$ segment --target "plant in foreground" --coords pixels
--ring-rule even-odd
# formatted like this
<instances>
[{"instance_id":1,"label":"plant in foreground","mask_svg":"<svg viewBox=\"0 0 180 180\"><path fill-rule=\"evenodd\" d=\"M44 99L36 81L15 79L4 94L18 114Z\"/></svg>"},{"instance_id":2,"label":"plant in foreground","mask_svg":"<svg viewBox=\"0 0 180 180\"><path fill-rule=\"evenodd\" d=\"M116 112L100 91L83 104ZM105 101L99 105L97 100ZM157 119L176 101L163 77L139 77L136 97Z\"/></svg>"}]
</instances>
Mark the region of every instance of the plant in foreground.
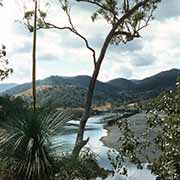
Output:
<instances>
[{"instance_id":1,"label":"plant in foreground","mask_svg":"<svg viewBox=\"0 0 180 180\"><path fill-rule=\"evenodd\" d=\"M97 162L97 157L95 153L93 152L88 148L84 148L81 152L80 156L78 158L64 154L55 164L55 171L57 172L56 175L55 180L76 180L74 179L83 180L88 180L95 179L98 177L105 178L108 176L108 172L104 169L99 166Z\"/></svg>"},{"instance_id":2,"label":"plant in foreground","mask_svg":"<svg viewBox=\"0 0 180 180\"><path fill-rule=\"evenodd\" d=\"M71 116L69 112L61 112L57 111L49 113L41 112L40 111L34 112L29 111L23 115L21 119L19 118L15 118L11 121L6 124L4 124L3 129L0 133L0 150L1 156L6 158L13 159L13 165L15 172L15 178L22 180L49 180L53 175L53 164L54 160L51 154L51 143L49 139L52 135L56 133L65 123L71 119Z\"/></svg>"}]
</instances>

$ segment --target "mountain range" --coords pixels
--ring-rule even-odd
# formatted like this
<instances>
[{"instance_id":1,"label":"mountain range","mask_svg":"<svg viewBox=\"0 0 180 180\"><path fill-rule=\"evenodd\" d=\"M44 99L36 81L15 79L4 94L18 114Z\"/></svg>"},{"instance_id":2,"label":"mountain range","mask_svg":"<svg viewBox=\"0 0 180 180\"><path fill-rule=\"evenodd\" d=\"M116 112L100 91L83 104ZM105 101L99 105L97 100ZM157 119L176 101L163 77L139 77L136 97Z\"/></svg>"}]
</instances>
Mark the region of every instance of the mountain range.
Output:
<instances>
[{"instance_id":1,"label":"mountain range","mask_svg":"<svg viewBox=\"0 0 180 180\"><path fill-rule=\"evenodd\" d=\"M14 83L2 83L4 84L0 84L0 93L12 88L18 85Z\"/></svg>"},{"instance_id":2,"label":"mountain range","mask_svg":"<svg viewBox=\"0 0 180 180\"><path fill-rule=\"evenodd\" d=\"M97 81L95 91L94 100L94 104L102 104L106 102L135 102L144 100L155 97L165 90L175 89L176 85L176 80L179 75L180 77L180 69L172 69L170 70L161 72L153 76L146 78L142 80L131 80L120 78L115 79L105 82ZM39 101L39 105L42 106L47 104L51 104L53 108L57 106L60 107L64 106L77 107L82 106L85 99L86 94L90 78L89 76L85 76L80 76L71 77L55 76L51 76L42 80L37 80L37 98ZM18 96L22 96L25 100L31 101L31 83L24 83L26 84L17 85L13 87L7 85L5 89L5 84L0 84L0 89L1 95Z\"/></svg>"}]
</instances>

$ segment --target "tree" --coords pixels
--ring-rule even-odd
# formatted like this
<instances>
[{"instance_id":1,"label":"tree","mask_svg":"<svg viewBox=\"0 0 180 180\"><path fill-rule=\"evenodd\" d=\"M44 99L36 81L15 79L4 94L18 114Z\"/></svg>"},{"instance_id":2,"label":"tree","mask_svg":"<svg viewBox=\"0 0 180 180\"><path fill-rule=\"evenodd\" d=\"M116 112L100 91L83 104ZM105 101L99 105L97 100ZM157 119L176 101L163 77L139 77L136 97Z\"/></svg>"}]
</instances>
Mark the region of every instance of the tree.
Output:
<instances>
[{"instance_id":1,"label":"tree","mask_svg":"<svg viewBox=\"0 0 180 180\"><path fill-rule=\"evenodd\" d=\"M96 20L100 17L105 19L108 24L112 24L102 46L98 58L96 55L96 51L89 44L88 39L78 32L73 23L71 17L70 10L71 8L70 1L66 0L59 0L61 7L67 16L69 22L69 26L61 27L48 22L46 22L44 14L41 17L38 25L39 28L50 29L69 30L80 38L84 41L87 48L91 51L94 65L93 73L89 85L87 95L85 103L85 110L80 122L79 129L75 145L73 151L73 156L78 156L80 151L87 143L89 139L84 140L84 130L88 119L90 115L92 100L93 95L97 78L103 61L109 45L113 43L117 45L121 43L127 44L126 43L140 37L140 31L148 25L150 20L153 19L153 13L157 6L157 4L162 0L123 0L120 2L117 0L77 0L77 2L82 2L88 5L92 4L96 6L97 10L93 14L91 18L94 22Z\"/></svg>"},{"instance_id":2,"label":"tree","mask_svg":"<svg viewBox=\"0 0 180 180\"><path fill-rule=\"evenodd\" d=\"M2 47L0 50L0 80L4 80L5 78L9 76L9 73L10 75L13 71L12 68L8 68L7 66L9 63L8 59L6 57L6 48L3 44Z\"/></svg>"}]
</instances>

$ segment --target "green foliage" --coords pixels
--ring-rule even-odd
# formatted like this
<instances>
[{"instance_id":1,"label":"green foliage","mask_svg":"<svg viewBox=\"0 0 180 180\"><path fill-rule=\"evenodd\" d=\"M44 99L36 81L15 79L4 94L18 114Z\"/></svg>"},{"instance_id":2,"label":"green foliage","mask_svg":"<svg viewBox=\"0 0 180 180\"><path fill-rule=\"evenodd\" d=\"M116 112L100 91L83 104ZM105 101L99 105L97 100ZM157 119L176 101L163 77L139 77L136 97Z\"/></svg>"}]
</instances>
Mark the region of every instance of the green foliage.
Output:
<instances>
[{"instance_id":1,"label":"green foliage","mask_svg":"<svg viewBox=\"0 0 180 180\"><path fill-rule=\"evenodd\" d=\"M180 109L180 78L178 78L176 91L170 91L167 93L165 93L160 96L152 102L151 106L155 108L151 111L154 113L155 118L149 120L150 127L155 127L160 126L161 128L157 138L156 137L156 142L158 145L161 152L159 159L158 158L156 162L154 162L153 171L161 178L169 180L179 180L180 178L180 150L179 152L180 146ZM163 117L159 116L160 112L165 114Z\"/></svg>"},{"instance_id":2,"label":"green foliage","mask_svg":"<svg viewBox=\"0 0 180 180\"><path fill-rule=\"evenodd\" d=\"M2 80L9 76L13 71L12 68L9 68L7 67L9 63L8 59L6 57L6 48L3 44L2 47L0 50L0 80Z\"/></svg>"},{"instance_id":3,"label":"green foliage","mask_svg":"<svg viewBox=\"0 0 180 180\"><path fill-rule=\"evenodd\" d=\"M9 121L15 117L17 118L21 118L22 115L27 112L28 105L27 104L25 101L23 101L21 97L13 98L11 98L7 96L5 97L0 97L0 124Z\"/></svg>"},{"instance_id":4,"label":"green foliage","mask_svg":"<svg viewBox=\"0 0 180 180\"><path fill-rule=\"evenodd\" d=\"M25 11L23 19L23 23L24 23L30 32L33 32L34 20L33 22L34 18L34 10L27 10L29 11ZM46 18L47 14L46 10L44 11L42 11L42 10L38 8L37 17L37 29L43 28L47 28L46 27L44 19ZM46 4L46 8L48 5L49 4Z\"/></svg>"},{"instance_id":5,"label":"green foliage","mask_svg":"<svg viewBox=\"0 0 180 180\"><path fill-rule=\"evenodd\" d=\"M62 159L57 163L55 168L58 173L57 172L56 180L72 180L76 179L81 180L88 180L93 179L97 177L101 177L105 178L108 174L102 167L101 169L97 163L96 156L89 148L87 148L83 150L80 155L79 158L74 158L70 156L65 156L60 158Z\"/></svg>"},{"instance_id":6,"label":"green foliage","mask_svg":"<svg viewBox=\"0 0 180 180\"><path fill-rule=\"evenodd\" d=\"M139 164L140 162L140 161L137 157L137 151L136 147L140 145L139 141L138 140L134 135L134 132L130 127L128 123L127 119L122 119L119 123L118 125L120 129L121 133L122 131L122 135L119 139L120 142L122 142L120 149L120 151L124 157L130 157L130 160L135 164Z\"/></svg>"},{"instance_id":7,"label":"green foliage","mask_svg":"<svg viewBox=\"0 0 180 180\"><path fill-rule=\"evenodd\" d=\"M116 29L116 31L111 43L115 44L124 43L128 43L126 42L133 40L136 36L136 38L140 37L139 32L142 28L146 27L148 23L152 18L153 20L153 13L156 8L157 8L157 4L162 0L149 0L145 5L141 6L135 10L135 12L120 23ZM98 6L99 8L93 13L92 18L91 16L93 22L99 18L102 18L106 20L108 24L111 24L114 28L122 16L128 14L130 10L134 7L139 3L140 3L144 2L140 0L123 0L120 2L117 0L89 0L91 1L86 1ZM82 0L77 0L80 1Z\"/></svg>"},{"instance_id":8,"label":"green foliage","mask_svg":"<svg viewBox=\"0 0 180 180\"><path fill-rule=\"evenodd\" d=\"M13 159L14 164L13 165L16 175L18 179L35 180L47 180L54 175L53 172L53 157L50 156L51 150L51 144L49 140L50 137L55 134L57 130L62 127L65 123L71 119L71 115L67 112L61 112L57 111L53 112L43 112L39 111L35 112L28 111L20 118L15 117L10 121L3 124L0 135L0 151L1 157Z\"/></svg>"},{"instance_id":9,"label":"green foliage","mask_svg":"<svg viewBox=\"0 0 180 180\"><path fill-rule=\"evenodd\" d=\"M46 107L48 103L48 107L52 109L55 108L74 108L83 107L87 91L85 88L78 87L78 86L65 85L63 86L54 86L43 88L43 86L38 89L40 90L37 90L37 105L41 107ZM98 92L97 92L93 100L93 104L98 105L100 105L108 101L108 99L102 91L102 93ZM26 93L22 93L21 96L24 100L30 103L32 102L31 96L25 92ZM113 99L109 98L109 101Z\"/></svg>"},{"instance_id":10,"label":"green foliage","mask_svg":"<svg viewBox=\"0 0 180 180\"><path fill-rule=\"evenodd\" d=\"M137 165L137 169L141 169L143 168L141 164L142 159L140 155L142 150L143 150L143 147L140 142L142 142L141 141L137 135L136 136L135 131L130 124L130 122L125 118L126 114L125 113L123 117L121 113L120 113L107 117L108 123L109 125L116 124L118 125L120 133L119 140L118 139L119 148L115 150L110 150L108 153L108 158L113 168L113 172L119 171L121 174L127 175L128 172L127 171L126 166L129 161ZM132 116L133 112L133 110L131 113L127 114L127 117ZM135 110L134 113L135 114L139 111Z\"/></svg>"},{"instance_id":11,"label":"green foliage","mask_svg":"<svg viewBox=\"0 0 180 180\"><path fill-rule=\"evenodd\" d=\"M13 172L13 169L11 167L11 161L8 159L0 159L0 176L1 180L15 180Z\"/></svg>"}]
</instances>

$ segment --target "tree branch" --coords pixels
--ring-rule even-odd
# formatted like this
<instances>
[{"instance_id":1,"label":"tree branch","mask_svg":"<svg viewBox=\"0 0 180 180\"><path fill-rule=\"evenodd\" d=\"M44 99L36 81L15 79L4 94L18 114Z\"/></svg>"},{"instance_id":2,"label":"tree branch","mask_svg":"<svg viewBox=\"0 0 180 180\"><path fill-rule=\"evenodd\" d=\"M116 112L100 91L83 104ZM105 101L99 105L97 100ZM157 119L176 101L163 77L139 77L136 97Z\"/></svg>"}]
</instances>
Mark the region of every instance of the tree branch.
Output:
<instances>
[{"instance_id":1,"label":"tree branch","mask_svg":"<svg viewBox=\"0 0 180 180\"><path fill-rule=\"evenodd\" d=\"M105 6L102 4L100 4L100 2L89 0L78 0L76 1L83 2L87 2L95 5L107 11L108 11L113 14L114 18L114 20L118 20L118 19L114 10Z\"/></svg>"},{"instance_id":2,"label":"tree branch","mask_svg":"<svg viewBox=\"0 0 180 180\"><path fill-rule=\"evenodd\" d=\"M86 38L77 31L72 21L70 14L70 5L68 8L67 4L63 4L61 0L59 0L59 2L63 8L63 9L67 16L69 24L70 24L70 27L59 27L54 25L50 23L46 23L44 20L44 22L46 26L51 26L49 27L54 28L62 30L68 30L72 32L83 40L87 48L88 49L92 52L94 67L96 66L96 53L94 49L90 46L88 41L87 38Z\"/></svg>"},{"instance_id":3,"label":"tree branch","mask_svg":"<svg viewBox=\"0 0 180 180\"><path fill-rule=\"evenodd\" d=\"M66 26L62 27L57 26L53 24L45 22L45 24L46 26L42 28L45 29L55 29L64 30L68 30L70 31L81 38L85 43L86 46L92 53L93 58L94 66L96 66L96 53L94 49L90 46L88 40L74 29L70 27Z\"/></svg>"},{"instance_id":4,"label":"tree branch","mask_svg":"<svg viewBox=\"0 0 180 180\"><path fill-rule=\"evenodd\" d=\"M142 1L138 3L128 11L120 18L116 24L115 23L111 30L107 36L103 45L101 49L100 55L98 59L97 64L101 65L102 61L103 60L107 49L109 44L111 41L114 35L114 34L121 23L125 21L124 20L128 18L137 10L141 7L146 5L149 1L150 0L146 0Z\"/></svg>"}]
</instances>

